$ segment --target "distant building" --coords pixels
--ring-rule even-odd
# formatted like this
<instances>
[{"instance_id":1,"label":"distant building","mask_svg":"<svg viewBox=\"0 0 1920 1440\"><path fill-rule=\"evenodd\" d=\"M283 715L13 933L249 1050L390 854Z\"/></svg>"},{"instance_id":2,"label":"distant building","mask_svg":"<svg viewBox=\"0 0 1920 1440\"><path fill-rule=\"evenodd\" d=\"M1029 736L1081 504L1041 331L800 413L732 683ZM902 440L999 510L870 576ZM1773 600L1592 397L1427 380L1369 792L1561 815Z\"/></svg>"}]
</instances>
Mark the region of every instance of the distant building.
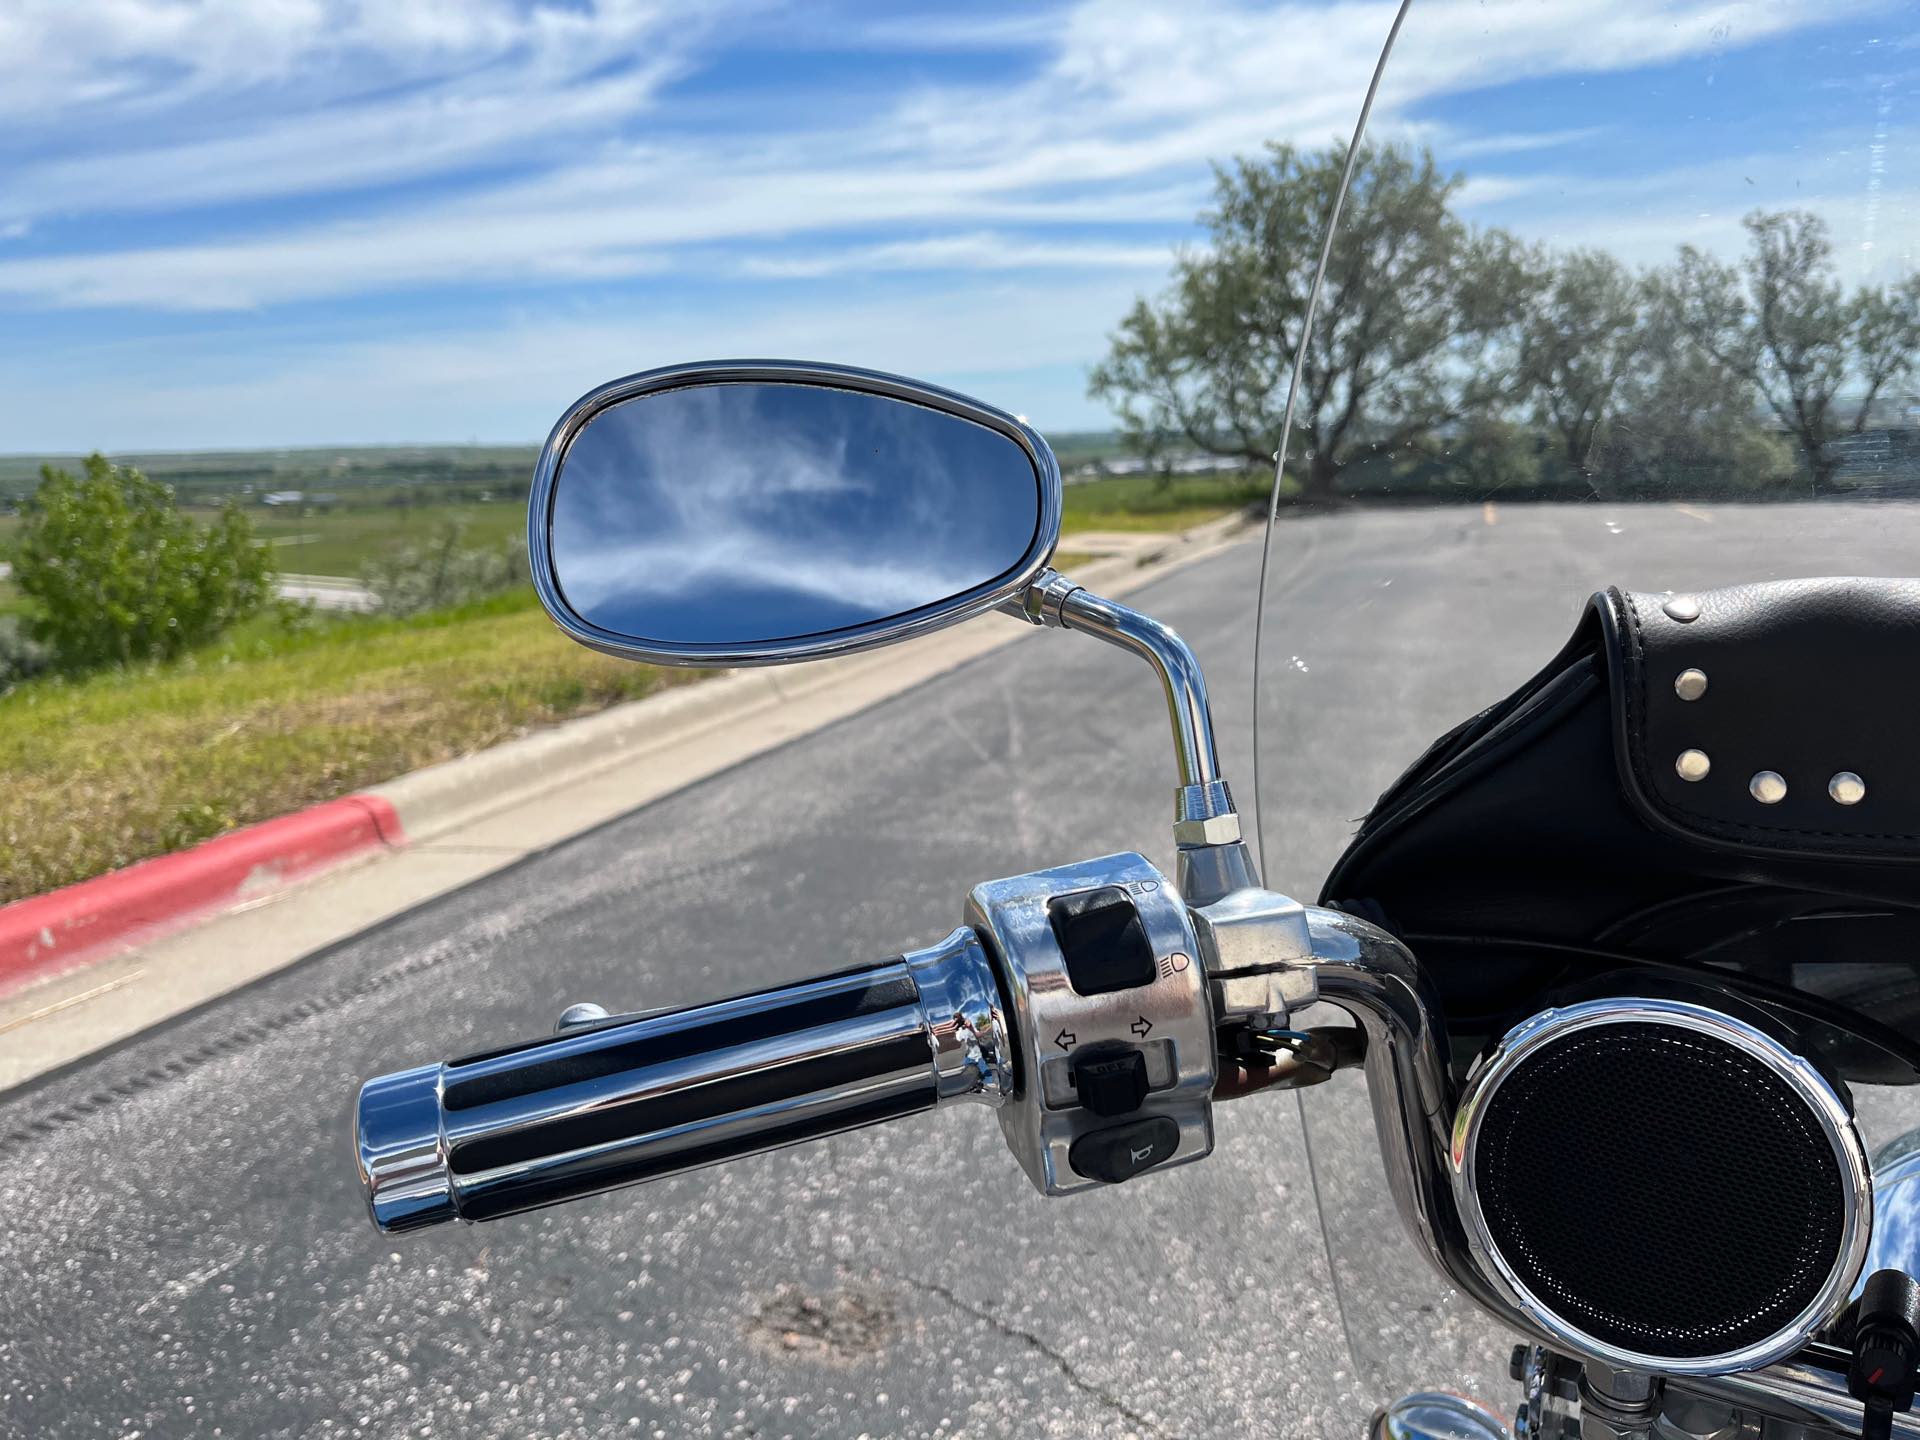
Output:
<instances>
[{"instance_id":1,"label":"distant building","mask_svg":"<svg viewBox=\"0 0 1920 1440\"><path fill-rule=\"evenodd\" d=\"M261 498L261 503L267 506L297 506L304 501L304 492L296 490L266 492Z\"/></svg>"}]
</instances>

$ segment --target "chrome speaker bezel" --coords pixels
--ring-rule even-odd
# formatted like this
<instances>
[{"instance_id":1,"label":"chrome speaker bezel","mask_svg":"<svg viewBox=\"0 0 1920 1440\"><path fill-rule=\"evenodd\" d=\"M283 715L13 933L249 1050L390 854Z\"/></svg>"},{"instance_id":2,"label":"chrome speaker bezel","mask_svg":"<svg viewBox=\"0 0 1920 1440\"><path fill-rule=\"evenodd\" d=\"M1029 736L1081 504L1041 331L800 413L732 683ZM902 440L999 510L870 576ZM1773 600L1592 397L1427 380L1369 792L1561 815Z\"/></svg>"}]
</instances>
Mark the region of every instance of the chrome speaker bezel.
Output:
<instances>
[{"instance_id":1,"label":"chrome speaker bezel","mask_svg":"<svg viewBox=\"0 0 1920 1440\"><path fill-rule=\"evenodd\" d=\"M1871 1236L1873 1210L1871 1173L1865 1150L1846 1104L1821 1071L1766 1032L1723 1012L1685 1001L1651 998L1600 999L1540 1013L1507 1032L1487 1061L1468 1078L1455 1115L1448 1154L1451 1185L1477 1267L1532 1328L1571 1351L1623 1368L1679 1375L1712 1375L1759 1368L1791 1355L1844 1305L1865 1263ZM1629 1023L1665 1026L1704 1035L1736 1048L1764 1066L1804 1102L1831 1146L1846 1191L1838 1262L1813 1300L1775 1333L1737 1349L1704 1356L1673 1357L1635 1351L1597 1339L1555 1312L1526 1286L1501 1254L1479 1202L1475 1173L1477 1143L1489 1101L1525 1059L1575 1033Z\"/></svg>"}]
</instances>

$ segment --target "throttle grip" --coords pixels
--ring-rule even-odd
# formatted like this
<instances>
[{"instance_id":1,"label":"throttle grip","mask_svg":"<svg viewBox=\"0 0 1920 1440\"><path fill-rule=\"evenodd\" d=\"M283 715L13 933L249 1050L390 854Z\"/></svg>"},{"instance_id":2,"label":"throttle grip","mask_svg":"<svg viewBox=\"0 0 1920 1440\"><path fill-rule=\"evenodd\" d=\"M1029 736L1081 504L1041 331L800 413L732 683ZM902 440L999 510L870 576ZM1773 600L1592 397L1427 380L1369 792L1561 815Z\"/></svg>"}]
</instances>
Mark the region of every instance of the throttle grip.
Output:
<instances>
[{"instance_id":1,"label":"throttle grip","mask_svg":"<svg viewBox=\"0 0 1920 1440\"><path fill-rule=\"evenodd\" d=\"M602 1020L545 1039L371 1079L360 1090L355 1129L357 1157L373 1221L384 1232L397 1233L453 1220L491 1219L911 1114L957 1098L1001 1105L1014 1089L1012 1040L992 963L973 930L962 927L936 946L870 966L686 1009Z\"/></svg>"}]
</instances>

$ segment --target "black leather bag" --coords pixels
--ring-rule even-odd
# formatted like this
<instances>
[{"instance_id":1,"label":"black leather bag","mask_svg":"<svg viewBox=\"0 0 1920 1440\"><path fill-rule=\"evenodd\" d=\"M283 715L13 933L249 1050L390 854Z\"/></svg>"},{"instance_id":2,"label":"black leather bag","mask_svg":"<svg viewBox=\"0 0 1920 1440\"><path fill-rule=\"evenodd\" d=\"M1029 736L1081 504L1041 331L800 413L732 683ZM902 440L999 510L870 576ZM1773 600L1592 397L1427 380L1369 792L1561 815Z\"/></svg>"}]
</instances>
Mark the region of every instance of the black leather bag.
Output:
<instances>
[{"instance_id":1,"label":"black leather bag","mask_svg":"<svg viewBox=\"0 0 1920 1440\"><path fill-rule=\"evenodd\" d=\"M1690 596L1598 593L1563 651L1519 691L1443 736L1380 798L1328 879L1322 902L1362 910L1400 935L1435 975L1460 1057L1561 994L1632 965L1729 986L1798 1014L1844 1074L1889 1083L1913 1082L1920 1056L1920 581L1815 579L1742 586Z\"/></svg>"}]
</instances>

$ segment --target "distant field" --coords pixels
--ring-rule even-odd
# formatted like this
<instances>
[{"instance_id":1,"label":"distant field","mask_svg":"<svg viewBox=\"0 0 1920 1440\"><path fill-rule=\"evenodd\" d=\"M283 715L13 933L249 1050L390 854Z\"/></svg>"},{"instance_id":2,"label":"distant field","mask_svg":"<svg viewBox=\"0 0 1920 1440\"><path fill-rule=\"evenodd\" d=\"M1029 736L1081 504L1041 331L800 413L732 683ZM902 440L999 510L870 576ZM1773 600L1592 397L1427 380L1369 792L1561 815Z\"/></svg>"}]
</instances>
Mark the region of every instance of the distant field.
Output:
<instances>
[{"instance_id":1,"label":"distant field","mask_svg":"<svg viewBox=\"0 0 1920 1440\"><path fill-rule=\"evenodd\" d=\"M482 504L444 504L345 506L307 515L253 506L247 512L261 538L273 544L280 570L288 573L357 578L363 563L380 552L431 538L451 519L466 522L465 544L471 547L499 545L525 531L525 502L515 499ZM12 582L0 579L0 616L18 612L25 604ZM20 524L17 516L0 516L0 561L5 560L8 543ZM203 521L215 512L192 506L190 512Z\"/></svg>"},{"instance_id":2,"label":"distant field","mask_svg":"<svg viewBox=\"0 0 1920 1440\"><path fill-rule=\"evenodd\" d=\"M432 446L336 447L259 451L117 453L110 458L137 467L175 487L188 500L290 489L342 493L382 486L525 487L534 469L537 446ZM78 472L80 456L0 455L0 498L31 493L43 462Z\"/></svg>"},{"instance_id":3,"label":"distant field","mask_svg":"<svg viewBox=\"0 0 1920 1440\"><path fill-rule=\"evenodd\" d=\"M249 484L259 491L293 488L334 491L371 486L525 484L533 472L539 447L529 444L314 447L265 451L118 453L110 458L140 468L190 494L203 489L233 492ZM1047 437L1065 469L1122 452L1115 432L1059 432ZM0 497L30 493L43 462L77 471L82 456L0 455Z\"/></svg>"},{"instance_id":4,"label":"distant field","mask_svg":"<svg viewBox=\"0 0 1920 1440\"><path fill-rule=\"evenodd\" d=\"M1165 483L1148 476L1111 477L1065 487L1063 533L1103 530L1156 531L1180 530L1267 500L1273 479L1270 474L1254 473L1238 475L1177 477Z\"/></svg>"},{"instance_id":5,"label":"distant field","mask_svg":"<svg viewBox=\"0 0 1920 1440\"><path fill-rule=\"evenodd\" d=\"M334 506L302 514L293 508L245 507L261 539L272 542L282 571L293 573L356 578L364 562L383 551L429 539L449 520L465 521L468 546L496 546L524 532L525 500L516 496L484 503L432 501L430 488L370 487ZM1263 475L1180 477L1165 485L1150 477L1115 477L1067 486L1065 493L1065 533L1089 530L1178 530L1265 499L1268 481ZM0 615L18 605L17 596L8 582L0 581ZM0 553L18 526L18 517L0 515ZM192 512L204 519L214 513L211 507L193 506ZM419 498L420 503L392 504L401 495Z\"/></svg>"},{"instance_id":6,"label":"distant field","mask_svg":"<svg viewBox=\"0 0 1920 1440\"><path fill-rule=\"evenodd\" d=\"M366 488L351 502L301 515L290 508L246 507L260 537L272 544L282 573L357 578L365 561L393 548L430 539L450 520L465 522L467 546L497 546L525 531L525 501L515 496L484 503L389 503L406 490L388 486ZM1065 489L1063 535L1102 530L1169 531L1183 529L1265 500L1268 482L1263 475L1182 477L1164 485L1150 477L1116 477L1071 485ZM10 580L0 580L0 619L22 612L27 603ZM0 561L20 522L17 516L0 515ZM203 520L214 512L210 507L189 507Z\"/></svg>"},{"instance_id":7,"label":"distant field","mask_svg":"<svg viewBox=\"0 0 1920 1440\"><path fill-rule=\"evenodd\" d=\"M495 546L524 532L527 511L524 501L516 499L485 504L423 504L401 508L384 505L343 507L305 515L256 507L248 512L261 538L273 543L281 570L292 573L350 577L357 576L364 561L382 551L429 539L451 520L466 522L466 546Z\"/></svg>"}]
</instances>

